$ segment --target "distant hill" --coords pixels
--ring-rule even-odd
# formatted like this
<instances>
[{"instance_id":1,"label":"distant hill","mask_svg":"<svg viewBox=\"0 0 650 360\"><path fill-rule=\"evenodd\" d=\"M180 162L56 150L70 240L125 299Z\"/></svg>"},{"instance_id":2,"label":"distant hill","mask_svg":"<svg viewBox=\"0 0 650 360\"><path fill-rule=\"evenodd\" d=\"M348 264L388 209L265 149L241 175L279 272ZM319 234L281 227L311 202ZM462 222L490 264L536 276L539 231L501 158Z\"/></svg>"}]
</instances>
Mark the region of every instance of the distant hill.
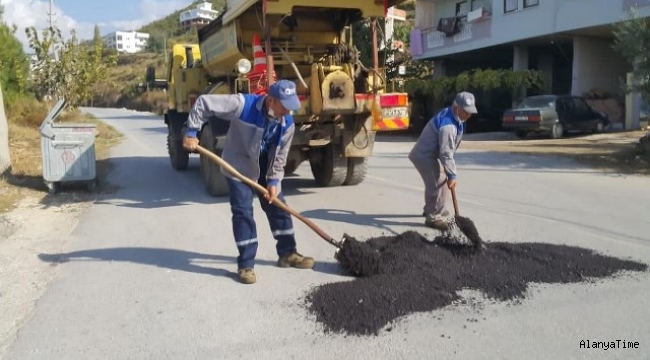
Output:
<instances>
[{"instance_id":1,"label":"distant hill","mask_svg":"<svg viewBox=\"0 0 650 360\"><path fill-rule=\"evenodd\" d=\"M194 8L204 0L195 0L192 4L184 8L178 10L161 19L152 22L141 27L136 31L150 33L147 50L153 52L164 52L165 42L169 45L180 41L187 42L196 42L196 35L195 31L186 32L181 28L179 20L180 14L185 11ZM220 12L224 9L226 0L207 0L212 4L212 8Z\"/></svg>"},{"instance_id":2,"label":"distant hill","mask_svg":"<svg viewBox=\"0 0 650 360\"><path fill-rule=\"evenodd\" d=\"M119 54L117 66L109 70L110 81L97 85L93 99L94 106L115 107L124 107L137 110L161 113L166 106L166 93L159 91L142 93L139 85L145 81L145 76L148 66L152 66L156 69L155 73L157 78L162 78L166 76L167 67L165 49L169 50L173 44L180 42L197 43L196 30L183 31L180 26L179 17L182 12L196 7L203 0L196 0L190 5L174 12L163 18L142 26L138 31L151 34L146 51L134 54ZM226 0L209 0L214 9L221 12L225 5Z\"/></svg>"}]
</instances>

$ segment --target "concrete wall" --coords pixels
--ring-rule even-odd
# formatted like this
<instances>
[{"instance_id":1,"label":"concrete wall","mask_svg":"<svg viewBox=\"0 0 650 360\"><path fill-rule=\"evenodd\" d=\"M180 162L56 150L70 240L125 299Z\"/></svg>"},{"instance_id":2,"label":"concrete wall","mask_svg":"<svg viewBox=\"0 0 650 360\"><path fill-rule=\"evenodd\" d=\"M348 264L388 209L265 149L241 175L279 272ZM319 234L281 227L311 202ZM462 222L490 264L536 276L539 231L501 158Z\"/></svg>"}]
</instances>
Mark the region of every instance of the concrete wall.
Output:
<instances>
[{"instance_id":1,"label":"concrete wall","mask_svg":"<svg viewBox=\"0 0 650 360\"><path fill-rule=\"evenodd\" d=\"M440 36L435 29L440 18L454 16L456 4L459 0L442 0L435 3L423 0L418 0L416 8L417 20L416 25L422 32L423 53L414 57L418 59L436 57L488 47L563 32L614 23L626 17L629 6L630 0L539 0L539 5L527 8L523 7L524 0L518 0L518 11L504 13L504 0L492 0L492 13L490 18L479 21L470 25L471 29L465 32L462 41L441 41L432 39ZM639 13L643 16L650 16L650 0L635 0L639 7Z\"/></svg>"},{"instance_id":2,"label":"concrete wall","mask_svg":"<svg viewBox=\"0 0 650 360\"><path fill-rule=\"evenodd\" d=\"M626 61L617 53L611 48L612 42L604 39L575 36L573 45L574 47L573 70L571 94L580 95L595 89L607 92L611 94L622 94L621 83L625 81L626 77L626 73L630 70Z\"/></svg>"}]
</instances>

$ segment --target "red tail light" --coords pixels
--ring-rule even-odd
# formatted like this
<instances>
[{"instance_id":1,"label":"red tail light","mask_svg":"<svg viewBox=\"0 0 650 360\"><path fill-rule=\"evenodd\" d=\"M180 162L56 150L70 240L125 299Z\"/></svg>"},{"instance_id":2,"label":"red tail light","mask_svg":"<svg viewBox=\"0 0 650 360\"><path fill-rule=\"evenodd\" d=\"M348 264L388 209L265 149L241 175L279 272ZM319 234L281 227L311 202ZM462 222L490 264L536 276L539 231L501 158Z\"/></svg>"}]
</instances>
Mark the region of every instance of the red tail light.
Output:
<instances>
[{"instance_id":1,"label":"red tail light","mask_svg":"<svg viewBox=\"0 0 650 360\"><path fill-rule=\"evenodd\" d=\"M408 95L404 94L388 94L386 95L380 95L380 105L383 109L383 107L390 107L407 106L408 102Z\"/></svg>"},{"instance_id":2,"label":"red tail light","mask_svg":"<svg viewBox=\"0 0 650 360\"><path fill-rule=\"evenodd\" d=\"M528 117L528 121L531 122L541 122L541 116L539 115L529 115Z\"/></svg>"},{"instance_id":3,"label":"red tail light","mask_svg":"<svg viewBox=\"0 0 650 360\"><path fill-rule=\"evenodd\" d=\"M513 122L514 120L514 116L512 115L506 115L505 117L504 115L503 121L506 122Z\"/></svg>"}]
</instances>

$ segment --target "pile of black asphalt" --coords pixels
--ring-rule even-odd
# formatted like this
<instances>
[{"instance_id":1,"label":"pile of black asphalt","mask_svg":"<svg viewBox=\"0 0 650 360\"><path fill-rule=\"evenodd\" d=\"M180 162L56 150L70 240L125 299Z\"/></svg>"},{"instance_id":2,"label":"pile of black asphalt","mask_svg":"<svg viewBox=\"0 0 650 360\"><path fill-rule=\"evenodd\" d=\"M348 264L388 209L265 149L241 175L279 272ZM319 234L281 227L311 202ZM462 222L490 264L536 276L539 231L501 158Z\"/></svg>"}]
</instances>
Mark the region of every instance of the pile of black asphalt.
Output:
<instances>
[{"instance_id":1,"label":"pile of black asphalt","mask_svg":"<svg viewBox=\"0 0 650 360\"><path fill-rule=\"evenodd\" d=\"M313 288L306 297L306 304L309 310L324 327L326 331L359 335L370 335L377 334L398 318L417 312L427 312L447 306L460 298L458 292L463 289L472 289L480 291L489 299L506 301L525 298L529 283L575 283L613 276L620 271L647 271L647 264L600 255L589 249L543 243L516 243L494 242L484 243L482 250L475 247L450 243L439 237L432 241L416 231L408 231L395 236L384 236L361 241L350 238L344 243L350 249L341 249L337 255L337 259L347 273L355 277L352 281L326 284Z\"/></svg>"}]
</instances>

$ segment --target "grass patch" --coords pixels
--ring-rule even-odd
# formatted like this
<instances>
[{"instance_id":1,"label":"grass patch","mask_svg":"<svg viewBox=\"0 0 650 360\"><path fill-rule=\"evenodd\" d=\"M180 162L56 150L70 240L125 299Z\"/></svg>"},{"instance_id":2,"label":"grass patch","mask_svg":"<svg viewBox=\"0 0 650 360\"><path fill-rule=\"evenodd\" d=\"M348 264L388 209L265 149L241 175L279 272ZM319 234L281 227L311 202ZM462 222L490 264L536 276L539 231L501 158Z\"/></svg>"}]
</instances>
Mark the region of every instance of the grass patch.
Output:
<instances>
[{"instance_id":1,"label":"grass patch","mask_svg":"<svg viewBox=\"0 0 650 360\"><path fill-rule=\"evenodd\" d=\"M17 102L13 102L8 108L10 154L12 163L10 172L0 179L0 213L11 210L18 199L27 196L45 196L47 189L43 182L42 173L41 137L39 128L48 111L48 105L32 99L22 99ZM62 113L55 121L60 122L83 123L92 123L96 125L95 151L96 155L96 174L101 186L103 179L110 170L108 161L100 161L109 158L111 148L120 142L123 135L112 127L90 115L75 110Z\"/></svg>"}]
</instances>

